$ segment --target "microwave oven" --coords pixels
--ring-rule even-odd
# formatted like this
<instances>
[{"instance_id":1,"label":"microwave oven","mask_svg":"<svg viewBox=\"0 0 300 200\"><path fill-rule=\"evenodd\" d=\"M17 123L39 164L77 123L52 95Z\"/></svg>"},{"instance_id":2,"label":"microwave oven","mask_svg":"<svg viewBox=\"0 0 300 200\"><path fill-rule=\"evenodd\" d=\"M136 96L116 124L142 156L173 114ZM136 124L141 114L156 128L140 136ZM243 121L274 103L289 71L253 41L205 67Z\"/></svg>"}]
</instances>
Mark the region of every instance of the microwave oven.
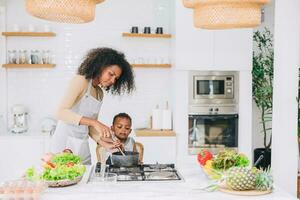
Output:
<instances>
[{"instance_id":1,"label":"microwave oven","mask_svg":"<svg viewBox=\"0 0 300 200\"><path fill-rule=\"evenodd\" d=\"M198 71L191 71L189 77L189 104L199 104L197 103L204 104L236 104L236 82L237 76L236 72L224 71L208 71L204 72Z\"/></svg>"}]
</instances>

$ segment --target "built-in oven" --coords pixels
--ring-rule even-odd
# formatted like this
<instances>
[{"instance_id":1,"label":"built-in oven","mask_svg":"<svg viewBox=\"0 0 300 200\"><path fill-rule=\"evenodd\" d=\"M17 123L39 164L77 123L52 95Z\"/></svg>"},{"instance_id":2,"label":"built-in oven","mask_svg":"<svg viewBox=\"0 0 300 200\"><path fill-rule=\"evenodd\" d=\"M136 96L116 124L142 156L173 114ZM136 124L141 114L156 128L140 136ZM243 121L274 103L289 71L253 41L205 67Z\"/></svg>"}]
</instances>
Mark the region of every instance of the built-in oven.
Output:
<instances>
[{"instance_id":1,"label":"built-in oven","mask_svg":"<svg viewBox=\"0 0 300 200\"><path fill-rule=\"evenodd\" d=\"M208 114L204 115L198 114L190 114L188 122L189 122L188 144L189 148L189 153L194 154L198 153L202 149L208 149L214 153L216 153L222 149L227 148L231 148L236 149L238 146L238 114Z\"/></svg>"}]
</instances>

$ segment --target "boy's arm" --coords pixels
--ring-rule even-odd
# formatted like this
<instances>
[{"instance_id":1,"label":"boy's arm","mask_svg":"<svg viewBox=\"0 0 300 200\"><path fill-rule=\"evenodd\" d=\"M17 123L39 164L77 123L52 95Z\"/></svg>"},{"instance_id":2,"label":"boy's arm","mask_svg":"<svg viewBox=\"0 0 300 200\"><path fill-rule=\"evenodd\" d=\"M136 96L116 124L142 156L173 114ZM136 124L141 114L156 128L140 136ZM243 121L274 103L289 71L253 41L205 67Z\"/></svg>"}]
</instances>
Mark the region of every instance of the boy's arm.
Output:
<instances>
[{"instance_id":1,"label":"boy's arm","mask_svg":"<svg viewBox=\"0 0 300 200\"><path fill-rule=\"evenodd\" d=\"M134 143L133 150L133 152L137 152L136 143Z\"/></svg>"}]
</instances>

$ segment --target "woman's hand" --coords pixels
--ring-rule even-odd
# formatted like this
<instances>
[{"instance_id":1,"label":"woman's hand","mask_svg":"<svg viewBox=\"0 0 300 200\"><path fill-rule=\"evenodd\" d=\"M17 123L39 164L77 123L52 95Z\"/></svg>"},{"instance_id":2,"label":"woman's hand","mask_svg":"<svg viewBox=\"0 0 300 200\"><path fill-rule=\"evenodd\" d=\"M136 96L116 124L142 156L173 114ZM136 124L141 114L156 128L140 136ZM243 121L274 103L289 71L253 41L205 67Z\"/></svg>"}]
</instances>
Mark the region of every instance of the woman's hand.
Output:
<instances>
[{"instance_id":1,"label":"woman's hand","mask_svg":"<svg viewBox=\"0 0 300 200\"><path fill-rule=\"evenodd\" d=\"M98 144L106 149L110 152L115 152L119 151L118 148L119 147L121 148L123 146L120 141L113 141L112 138L102 138L96 142L98 143Z\"/></svg>"},{"instance_id":2,"label":"woman's hand","mask_svg":"<svg viewBox=\"0 0 300 200\"><path fill-rule=\"evenodd\" d=\"M112 133L112 131L109 127L102 123L97 120L89 118L83 116L80 120L79 124L82 125L92 126L96 131L97 132L98 132L100 137L111 137Z\"/></svg>"},{"instance_id":3,"label":"woman's hand","mask_svg":"<svg viewBox=\"0 0 300 200\"><path fill-rule=\"evenodd\" d=\"M100 137L106 138L111 137L112 134L112 130L107 126L96 120L95 121L93 124L93 126L95 129L100 135Z\"/></svg>"}]
</instances>

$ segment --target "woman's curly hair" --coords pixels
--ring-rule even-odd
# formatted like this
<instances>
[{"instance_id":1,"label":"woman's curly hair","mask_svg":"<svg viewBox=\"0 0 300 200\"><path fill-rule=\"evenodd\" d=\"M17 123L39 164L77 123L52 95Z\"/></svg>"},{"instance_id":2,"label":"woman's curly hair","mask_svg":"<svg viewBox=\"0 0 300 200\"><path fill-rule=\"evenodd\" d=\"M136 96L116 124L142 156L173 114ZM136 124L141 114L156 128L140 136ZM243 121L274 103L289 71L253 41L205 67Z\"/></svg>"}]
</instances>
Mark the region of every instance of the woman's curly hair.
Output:
<instances>
[{"instance_id":1,"label":"woman's curly hair","mask_svg":"<svg viewBox=\"0 0 300 200\"><path fill-rule=\"evenodd\" d=\"M112 65L116 65L121 68L122 72L120 76L112 86L106 89L113 94L121 94L126 92L131 93L135 88L133 71L131 66L126 59L124 54L113 49L109 48L96 48L89 51L78 69L78 74L85 76L86 79L93 79L103 72L104 69Z\"/></svg>"}]
</instances>

